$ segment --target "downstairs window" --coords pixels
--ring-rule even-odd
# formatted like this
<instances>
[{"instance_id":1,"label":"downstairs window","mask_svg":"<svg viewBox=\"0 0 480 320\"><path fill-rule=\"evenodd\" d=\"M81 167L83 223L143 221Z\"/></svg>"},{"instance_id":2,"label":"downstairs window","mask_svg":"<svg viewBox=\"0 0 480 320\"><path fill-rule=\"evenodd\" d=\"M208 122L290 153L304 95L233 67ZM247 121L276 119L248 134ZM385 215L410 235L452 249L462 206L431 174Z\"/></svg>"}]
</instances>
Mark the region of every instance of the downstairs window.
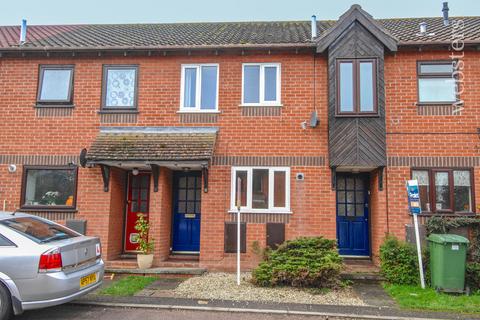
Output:
<instances>
[{"instance_id":1,"label":"downstairs window","mask_svg":"<svg viewBox=\"0 0 480 320\"><path fill-rule=\"evenodd\" d=\"M474 212L473 195L472 191L473 181L472 171L469 169L445 169L416 169L412 170L412 179L418 180L421 206L423 212L430 213L470 213Z\"/></svg>"},{"instance_id":2,"label":"downstairs window","mask_svg":"<svg viewBox=\"0 0 480 320\"><path fill-rule=\"evenodd\" d=\"M280 212L284 213L290 211L290 169L283 167L232 167L231 208L233 212L237 207L237 196L240 203L241 210L251 212ZM237 192L237 187L239 190L239 195Z\"/></svg>"},{"instance_id":3,"label":"downstairs window","mask_svg":"<svg viewBox=\"0 0 480 320\"><path fill-rule=\"evenodd\" d=\"M77 171L77 167L53 167L25 166L23 175L22 196L21 209L43 209L47 210L58 209L75 209L76 201Z\"/></svg>"}]
</instances>

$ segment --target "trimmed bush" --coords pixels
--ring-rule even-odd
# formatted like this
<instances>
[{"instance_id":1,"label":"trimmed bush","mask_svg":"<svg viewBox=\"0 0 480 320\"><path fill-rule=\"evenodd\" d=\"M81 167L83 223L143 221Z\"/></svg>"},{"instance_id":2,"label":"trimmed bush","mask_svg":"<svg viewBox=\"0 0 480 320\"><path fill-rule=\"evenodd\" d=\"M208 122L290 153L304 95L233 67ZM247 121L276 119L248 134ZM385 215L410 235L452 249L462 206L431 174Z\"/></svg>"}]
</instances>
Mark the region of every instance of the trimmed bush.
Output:
<instances>
[{"instance_id":1,"label":"trimmed bush","mask_svg":"<svg viewBox=\"0 0 480 320\"><path fill-rule=\"evenodd\" d=\"M286 241L275 250L269 252L267 256L252 273L252 282L257 285L266 287L271 286L315 287L316 288L338 288L341 284L340 273L343 267L342 259L337 252L335 240L329 240L322 237L304 237L293 240Z\"/></svg>"},{"instance_id":2,"label":"trimmed bush","mask_svg":"<svg viewBox=\"0 0 480 320\"><path fill-rule=\"evenodd\" d=\"M472 292L475 292L480 291L480 263L478 262L470 262L472 263L467 263L466 270L466 282L467 284L470 288Z\"/></svg>"},{"instance_id":3,"label":"trimmed bush","mask_svg":"<svg viewBox=\"0 0 480 320\"><path fill-rule=\"evenodd\" d=\"M380 248L380 265L382 274L389 283L400 285L418 285L420 281L419 276L417 252L415 246L400 240L393 236L387 236ZM426 282L429 282L428 256L424 251L423 255L425 278Z\"/></svg>"}]
</instances>

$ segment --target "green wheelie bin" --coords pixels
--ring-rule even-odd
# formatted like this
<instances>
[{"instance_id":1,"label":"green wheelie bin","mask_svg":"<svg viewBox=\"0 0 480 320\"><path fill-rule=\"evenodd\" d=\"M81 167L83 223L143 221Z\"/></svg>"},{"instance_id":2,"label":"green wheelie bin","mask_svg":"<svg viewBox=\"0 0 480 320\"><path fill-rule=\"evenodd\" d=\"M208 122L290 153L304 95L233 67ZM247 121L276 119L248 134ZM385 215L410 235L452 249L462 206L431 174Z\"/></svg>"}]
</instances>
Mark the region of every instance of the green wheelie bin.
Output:
<instances>
[{"instance_id":1,"label":"green wheelie bin","mask_svg":"<svg viewBox=\"0 0 480 320\"><path fill-rule=\"evenodd\" d=\"M466 257L469 240L461 236L450 234L432 234L428 237L430 254L431 284L434 289L438 291L457 293L461 293L465 292L465 279Z\"/></svg>"}]
</instances>

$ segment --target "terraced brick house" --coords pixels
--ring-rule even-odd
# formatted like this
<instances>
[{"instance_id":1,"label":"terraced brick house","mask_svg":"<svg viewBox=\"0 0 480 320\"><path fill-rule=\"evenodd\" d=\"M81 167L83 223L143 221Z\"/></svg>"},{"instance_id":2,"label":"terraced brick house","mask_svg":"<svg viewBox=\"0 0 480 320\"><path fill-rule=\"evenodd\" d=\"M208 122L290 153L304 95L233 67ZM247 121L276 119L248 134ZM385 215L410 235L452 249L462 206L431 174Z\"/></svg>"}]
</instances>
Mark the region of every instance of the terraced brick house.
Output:
<instances>
[{"instance_id":1,"label":"terraced brick house","mask_svg":"<svg viewBox=\"0 0 480 320\"><path fill-rule=\"evenodd\" d=\"M194 266L225 270L235 268L236 228L236 196L239 192L242 215L242 258L244 268L250 268L258 262L258 249L300 236L323 236L338 240L341 255L377 260L380 243L388 232L404 238L410 220L404 182L411 178L419 179L423 219L431 215L474 215L480 188L480 94L480 17L437 17L429 18L375 19L356 4L335 21L293 21L113 25L60 25L24 27L25 39L19 26L0 27L0 103L3 121L0 130L0 202L6 210L20 209L70 225L102 239L104 257L110 266L133 266L136 249L134 224L138 212L148 215L155 244L155 266Z\"/></svg>"}]
</instances>

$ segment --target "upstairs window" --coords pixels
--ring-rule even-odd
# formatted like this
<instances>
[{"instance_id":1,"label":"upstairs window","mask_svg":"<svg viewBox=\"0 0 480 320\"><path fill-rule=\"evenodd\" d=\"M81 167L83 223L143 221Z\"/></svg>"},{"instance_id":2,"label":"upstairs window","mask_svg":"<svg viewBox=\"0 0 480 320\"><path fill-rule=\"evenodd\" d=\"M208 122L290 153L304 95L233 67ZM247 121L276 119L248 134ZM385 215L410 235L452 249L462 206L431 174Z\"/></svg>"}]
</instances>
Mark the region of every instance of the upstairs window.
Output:
<instances>
[{"instance_id":1,"label":"upstairs window","mask_svg":"<svg viewBox=\"0 0 480 320\"><path fill-rule=\"evenodd\" d=\"M474 210L472 189L473 183L472 174L471 170L459 169L445 169L416 169L412 170L412 178L418 180L421 206L422 211L429 213L470 213Z\"/></svg>"},{"instance_id":2,"label":"upstairs window","mask_svg":"<svg viewBox=\"0 0 480 320\"><path fill-rule=\"evenodd\" d=\"M183 65L182 68L181 93L181 102L180 111L192 112L211 111L218 111L218 74L219 70L218 65L212 64L203 64L201 65Z\"/></svg>"},{"instance_id":3,"label":"upstairs window","mask_svg":"<svg viewBox=\"0 0 480 320\"><path fill-rule=\"evenodd\" d=\"M337 114L342 115L366 115L377 114L376 71L376 59L339 59L337 62Z\"/></svg>"},{"instance_id":4,"label":"upstairs window","mask_svg":"<svg viewBox=\"0 0 480 320\"><path fill-rule=\"evenodd\" d=\"M454 70L452 61L438 61L428 62L420 61L417 68L418 74L418 99L420 104L451 104L457 102L457 90L455 78L453 74Z\"/></svg>"},{"instance_id":5,"label":"upstairs window","mask_svg":"<svg viewBox=\"0 0 480 320\"><path fill-rule=\"evenodd\" d=\"M290 169L283 167L232 167L232 183L231 206L232 210L236 210L237 192L237 187L240 188L240 202L241 210L249 212L276 212L287 213L290 209ZM241 184L238 186L238 179L241 178Z\"/></svg>"},{"instance_id":6,"label":"upstairs window","mask_svg":"<svg viewBox=\"0 0 480 320\"><path fill-rule=\"evenodd\" d=\"M243 65L243 84L242 105L280 105L280 64L253 64L249 63Z\"/></svg>"},{"instance_id":7,"label":"upstairs window","mask_svg":"<svg viewBox=\"0 0 480 320\"><path fill-rule=\"evenodd\" d=\"M72 104L73 78L74 66L64 66L42 65L39 70L39 81L37 99L37 103L40 105L67 105Z\"/></svg>"},{"instance_id":8,"label":"upstairs window","mask_svg":"<svg viewBox=\"0 0 480 320\"><path fill-rule=\"evenodd\" d=\"M104 66L103 75L102 107L104 110L132 110L137 108L138 66L116 66L109 65Z\"/></svg>"}]
</instances>

